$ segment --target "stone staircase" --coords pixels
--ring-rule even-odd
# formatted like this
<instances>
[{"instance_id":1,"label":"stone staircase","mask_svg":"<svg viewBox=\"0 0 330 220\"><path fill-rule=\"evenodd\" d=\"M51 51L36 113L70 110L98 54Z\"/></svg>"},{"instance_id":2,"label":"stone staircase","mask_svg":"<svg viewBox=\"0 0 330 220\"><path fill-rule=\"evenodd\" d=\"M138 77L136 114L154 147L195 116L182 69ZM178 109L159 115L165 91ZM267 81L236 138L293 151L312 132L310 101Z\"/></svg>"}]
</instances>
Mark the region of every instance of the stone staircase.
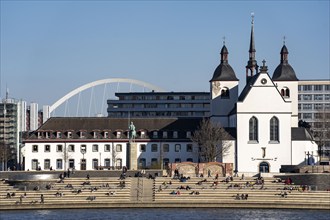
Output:
<instances>
[{"instance_id":1,"label":"stone staircase","mask_svg":"<svg viewBox=\"0 0 330 220\"><path fill-rule=\"evenodd\" d=\"M141 178L132 178L131 185L131 202L142 203L149 203L154 201L154 181L153 179Z\"/></svg>"}]
</instances>

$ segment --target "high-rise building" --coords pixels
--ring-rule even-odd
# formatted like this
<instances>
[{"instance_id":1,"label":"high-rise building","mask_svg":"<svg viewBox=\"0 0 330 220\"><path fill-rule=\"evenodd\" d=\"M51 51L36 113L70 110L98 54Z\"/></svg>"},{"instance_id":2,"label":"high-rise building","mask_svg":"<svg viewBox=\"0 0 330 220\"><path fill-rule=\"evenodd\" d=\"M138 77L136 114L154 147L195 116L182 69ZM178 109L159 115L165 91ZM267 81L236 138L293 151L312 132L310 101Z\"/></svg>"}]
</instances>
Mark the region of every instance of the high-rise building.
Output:
<instances>
[{"instance_id":1,"label":"high-rise building","mask_svg":"<svg viewBox=\"0 0 330 220\"><path fill-rule=\"evenodd\" d=\"M298 82L298 108L299 112L298 116L299 120L306 122L311 126L311 131L315 139L318 143L320 149L321 159L329 161L330 155L330 80L302 80Z\"/></svg>"}]
</instances>

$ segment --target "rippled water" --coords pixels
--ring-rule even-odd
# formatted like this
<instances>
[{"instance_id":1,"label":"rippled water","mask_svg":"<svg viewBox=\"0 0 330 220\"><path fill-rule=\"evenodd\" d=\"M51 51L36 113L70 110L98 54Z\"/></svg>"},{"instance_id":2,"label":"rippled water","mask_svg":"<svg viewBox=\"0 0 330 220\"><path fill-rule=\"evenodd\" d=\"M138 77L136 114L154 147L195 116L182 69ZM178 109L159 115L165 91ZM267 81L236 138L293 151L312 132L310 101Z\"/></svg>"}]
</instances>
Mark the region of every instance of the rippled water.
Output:
<instances>
[{"instance_id":1,"label":"rippled water","mask_svg":"<svg viewBox=\"0 0 330 220\"><path fill-rule=\"evenodd\" d=\"M150 208L132 208L128 209L81 209L41 210L8 211L0 212L0 220L33 219L48 219L53 220L76 219L80 220L85 219L93 220L100 219L109 219L120 220L139 219L146 220L150 219L161 220L194 220L237 219L277 219L286 220L310 219L317 220L330 219L330 211L320 210L296 210L274 209L235 209L213 208L198 208L194 209L180 208L175 209L171 208L164 208L160 209Z\"/></svg>"}]
</instances>

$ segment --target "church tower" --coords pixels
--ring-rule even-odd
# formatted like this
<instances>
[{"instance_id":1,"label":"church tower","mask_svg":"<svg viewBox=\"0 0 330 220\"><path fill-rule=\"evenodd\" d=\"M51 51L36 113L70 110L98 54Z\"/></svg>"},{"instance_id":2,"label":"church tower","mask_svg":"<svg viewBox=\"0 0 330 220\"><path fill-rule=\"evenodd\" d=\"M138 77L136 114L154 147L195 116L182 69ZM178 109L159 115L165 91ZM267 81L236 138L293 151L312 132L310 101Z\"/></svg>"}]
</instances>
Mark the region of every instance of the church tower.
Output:
<instances>
[{"instance_id":1,"label":"church tower","mask_svg":"<svg viewBox=\"0 0 330 220\"><path fill-rule=\"evenodd\" d=\"M258 73L258 67L257 62L255 56L256 53L254 35L254 15L252 12L251 30L250 42L249 53L249 59L246 68L246 81L248 84L249 79L254 76L254 75Z\"/></svg>"},{"instance_id":2,"label":"church tower","mask_svg":"<svg viewBox=\"0 0 330 220\"><path fill-rule=\"evenodd\" d=\"M211 108L211 113L210 117L212 121L219 122L224 127L229 127L229 115L232 109L234 108L238 98L238 83L239 81L236 76L234 71L228 62L228 51L226 47L224 42L220 55L221 55L221 59L220 63L214 72L212 79L210 80Z\"/></svg>"},{"instance_id":3,"label":"church tower","mask_svg":"<svg viewBox=\"0 0 330 220\"><path fill-rule=\"evenodd\" d=\"M288 62L288 55L289 53L284 40L284 43L280 53L281 55L280 63L275 70L272 79L277 86L277 88L281 94L283 98L287 101L291 101L292 105L291 126L294 127L298 127L298 78L297 78L294 70Z\"/></svg>"}]
</instances>

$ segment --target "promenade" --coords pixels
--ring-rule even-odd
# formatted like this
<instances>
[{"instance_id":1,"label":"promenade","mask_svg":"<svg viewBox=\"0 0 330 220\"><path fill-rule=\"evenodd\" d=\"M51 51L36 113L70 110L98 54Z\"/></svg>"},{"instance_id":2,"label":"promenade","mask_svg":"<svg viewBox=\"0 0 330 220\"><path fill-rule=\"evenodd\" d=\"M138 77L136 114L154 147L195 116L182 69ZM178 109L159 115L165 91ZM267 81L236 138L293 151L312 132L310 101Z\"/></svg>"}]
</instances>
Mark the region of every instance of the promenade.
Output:
<instances>
[{"instance_id":1,"label":"promenade","mask_svg":"<svg viewBox=\"0 0 330 220\"><path fill-rule=\"evenodd\" d=\"M107 208L178 208L182 207L207 208L213 207L222 208L260 208L303 209L317 209L330 210L330 192L326 191L311 191L308 186L295 185L294 183L288 185L278 179L270 177L259 179L252 177L247 177L242 180L240 176L227 179L223 176L216 179L212 177L205 178L193 177L186 179L175 179L168 177L157 177L153 178L139 177L129 177L122 179L115 177L71 177L66 178L61 182L59 178L48 180L47 189L41 188L36 188L28 190L17 189L12 186L4 179L0 182L0 210L39 209Z\"/></svg>"}]
</instances>

